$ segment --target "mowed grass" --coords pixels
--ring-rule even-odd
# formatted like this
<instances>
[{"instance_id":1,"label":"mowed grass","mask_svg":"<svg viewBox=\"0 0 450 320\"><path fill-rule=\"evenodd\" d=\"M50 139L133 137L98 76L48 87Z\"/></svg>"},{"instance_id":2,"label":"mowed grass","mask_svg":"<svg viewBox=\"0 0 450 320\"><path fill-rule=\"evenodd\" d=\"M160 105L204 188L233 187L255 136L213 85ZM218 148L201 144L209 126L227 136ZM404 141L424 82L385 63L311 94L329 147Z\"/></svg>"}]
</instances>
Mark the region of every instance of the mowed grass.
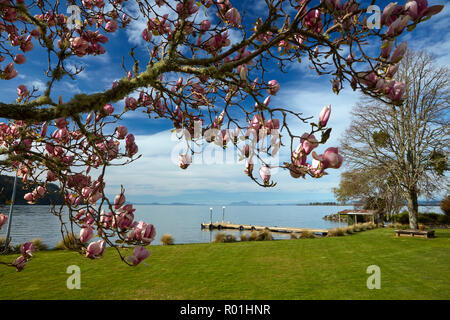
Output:
<instances>
[{"instance_id":1,"label":"mowed grass","mask_svg":"<svg viewBox=\"0 0 450 320\"><path fill-rule=\"evenodd\" d=\"M450 230L436 230L436 239L426 239L402 237L395 238L393 229L375 229L344 237L251 242L196 244L165 246L151 246L151 255L146 261L150 266L130 267L121 262L115 251L108 249L103 259L92 261L74 252L60 251L38 252L22 272L17 272L12 268L0 264L0 299L219 299L450 299ZM65 272L69 265L78 265L81 270L81 290L69 290L65 284L70 275ZM369 290L365 284L369 275L366 271L369 265L378 265L381 270L381 289ZM0 261L11 262L14 256L0 256Z\"/></svg>"}]
</instances>

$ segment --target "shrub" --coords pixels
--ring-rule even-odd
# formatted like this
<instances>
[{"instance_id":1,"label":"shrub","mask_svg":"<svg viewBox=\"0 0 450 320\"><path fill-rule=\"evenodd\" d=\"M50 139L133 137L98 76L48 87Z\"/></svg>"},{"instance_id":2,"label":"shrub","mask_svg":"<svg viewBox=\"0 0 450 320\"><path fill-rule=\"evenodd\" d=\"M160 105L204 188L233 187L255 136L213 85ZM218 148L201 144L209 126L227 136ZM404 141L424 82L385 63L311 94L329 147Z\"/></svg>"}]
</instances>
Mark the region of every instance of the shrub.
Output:
<instances>
[{"instance_id":1,"label":"shrub","mask_svg":"<svg viewBox=\"0 0 450 320\"><path fill-rule=\"evenodd\" d=\"M63 239L52 249L57 250L72 250L76 251L80 250L83 246L86 246L86 244L81 242L78 236L71 233L65 235Z\"/></svg>"},{"instance_id":2,"label":"shrub","mask_svg":"<svg viewBox=\"0 0 450 320\"><path fill-rule=\"evenodd\" d=\"M301 232L300 238L306 239L304 238L315 238L315 237L314 233L308 230L305 230Z\"/></svg>"},{"instance_id":3,"label":"shrub","mask_svg":"<svg viewBox=\"0 0 450 320\"><path fill-rule=\"evenodd\" d=\"M48 250L48 246L42 242L43 241L39 238L34 238L36 239L32 239L31 241L33 244L36 251L43 251Z\"/></svg>"},{"instance_id":4,"label":"shrub","mask_svg":"<svg viewBox=\"0 0 450 320\"><path fill-rule=\"evenodd\" d=\"M345 232L348 234L353 234L354 232L354 228L353 226L349 226L345 228Z\"/></svg>"},{"instance_id":5,"label":"shrub","mask_svg":"<svg viewBox=\"0 0 450 320\"><path fill-rule=\"evenodd\" d=\"M394 223L407 224L409 223L409 215L407 211L403 211L402 213L396 214L392 216L392 220Z\"/></svg>"},{"instance_id":6,"label":"shrub","mask_svg":"<svg viewBox=\"0 0 450 320\"><path fill-rule=\"evenodd\" d=\"M344 229L342 228L332 228L334 229L330 229L327 236L329 237L344 236L345 232L344 234Z\"/></svg>"},{"instance_id":7,"label":"shrub","mask_svg":"<svg viewBox=\"0 0 450 320\"><path fill-rule=\"evenodd\" d=\"M450 216L448 215L439 215L438 222L438 223L443 224L450 224Z\"/></svg>"},{"instance_id":8,"label":"shrub","mask_svg":"<svg viewBox=\"0 0 450 320\"><path fill-rule=\"evenodd\" d=\"M236 240L235 236L231 234L226 234L221 232L216 234L214 242L219 243L224 243L235 242Z\"/></svg>"},{"instance_id":9,"label":"shrub","mask_svg":"<svg viewBox=\"0 0 450 320\"><path fill-rule=\"evenodd\" d=\"M165 234L161 237L160 241L162 242L162 245L173 245L174 243L174 238L169 234Z\"/></svg>"},{"instance_id":10,"label":"shrub","mask_svg":"<svg viewBox=\"0 0 450 320\"><path fill-rule=\"evenodd\" d=\"M240 241L249 241L249 237L248 233L241 233L240 236Z\"/></svg>"},{"instance_id":11,"label":"shrub","mask_svg":"<svg viewBox=\"0 0 450 320\"><path fill-rule=\"evenodd\" d=\"M256 241L258 237L258 232L256 231L252 231L248 238L248 241Z\"/></svg>"},{"instance_id":12,"label":"shrub","mask_svg":"<svg viewBox=\"0 0 450 320\"><path fill-rule=\"evenodd\" d=\"M298 239L298 235L296 233L292 232L291 234L290 232L290 239Z\"/></svg>"},{"instance_id":13,"label":"shrub","mask_svg":"<svg viewBox=\"0 0 450 320\"><path fill-rule=\"evenodd\" d=\"M266 241L273 240L273 238L271 232L269 230L265 229L265 230L260 231L257 236L257 241Z\"/></svg>"}]
</instances>

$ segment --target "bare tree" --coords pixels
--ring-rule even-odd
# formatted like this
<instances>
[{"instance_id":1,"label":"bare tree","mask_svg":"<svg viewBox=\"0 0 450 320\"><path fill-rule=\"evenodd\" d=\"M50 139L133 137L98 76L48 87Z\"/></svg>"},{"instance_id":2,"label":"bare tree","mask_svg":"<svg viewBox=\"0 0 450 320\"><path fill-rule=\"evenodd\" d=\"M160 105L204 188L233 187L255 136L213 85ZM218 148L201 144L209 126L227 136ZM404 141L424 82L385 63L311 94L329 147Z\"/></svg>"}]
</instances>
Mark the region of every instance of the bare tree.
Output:
<instances>
[{"instance_id":1,"label":"bare tree","mask_svg":"<svg viewBox=\"0 0 450 320\"><path fill-rule=\"evenodd\" d=\"M431 54L424 52L408 52L401 62L395 79L405 83L405 98L402 103L396 103L386 104L367 97L361 99L352 112L352 124L347 130L342 140L342 150L345 157L347 166L354 169L365 170L376 167L383 168L384 172L394 177L397 185L401 188L401 194L408 206L410 225L412 229L417 229L418 203L418 197L423 195L428 198L432 197L433 192L444 187L445 173L447 166L449 139L449 120L448 122L450 72L448 68L436 65L435 59Z\"/></svg>"}]
</instances>

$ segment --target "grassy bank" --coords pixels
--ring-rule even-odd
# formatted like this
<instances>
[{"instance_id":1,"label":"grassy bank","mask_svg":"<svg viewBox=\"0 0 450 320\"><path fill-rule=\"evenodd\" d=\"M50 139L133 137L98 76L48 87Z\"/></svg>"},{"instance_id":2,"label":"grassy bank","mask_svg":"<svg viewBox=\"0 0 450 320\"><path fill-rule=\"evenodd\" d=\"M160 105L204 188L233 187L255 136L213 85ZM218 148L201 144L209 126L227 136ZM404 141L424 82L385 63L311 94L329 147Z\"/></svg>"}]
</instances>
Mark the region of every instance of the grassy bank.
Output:
<instances>
[{"instance_id":1,"label":"grassy bank","mask_svg":"<svg viewBox=\"0 0 450 320\"><path fill-rule=\"evenodd\" d=\"M253 242L197 244L166 246L151 246L151 256L147 260L149 267L141 265L135 268L129 267L120 261L114 251L108 250L103 259L96 261L87 260L76 253L64 251L54 251L38 252L22 272L18 273L13 269L0 265L0 299L450 299L450 230L436 230L436 239L395 238L393 229L376 229L344 237ZM66 268L70 265L78 265L81 269L81 290L69 290L66 286ZM381 289L369 290L366 286L367 275L366 270L369 265L378 265L381 269ZM0 261L9 262L16 256L0 256Z\"/></svg>"}]
</instances>

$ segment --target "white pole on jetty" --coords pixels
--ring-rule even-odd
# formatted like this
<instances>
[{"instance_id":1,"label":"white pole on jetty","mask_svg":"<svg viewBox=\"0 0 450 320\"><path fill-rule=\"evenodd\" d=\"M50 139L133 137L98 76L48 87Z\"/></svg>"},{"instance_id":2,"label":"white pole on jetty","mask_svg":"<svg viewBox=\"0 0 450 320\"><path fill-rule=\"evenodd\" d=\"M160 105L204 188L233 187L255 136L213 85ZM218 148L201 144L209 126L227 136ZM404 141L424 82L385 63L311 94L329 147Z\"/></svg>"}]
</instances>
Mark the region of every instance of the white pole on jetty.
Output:
<instances>
[{"instance_id":1,"label":"white pole on jetty","mask_svg":"<svg viewBox=\"0 0 450 320\"><path fill-rule=\"evenodd\" d=\"M224 220L225 210L225 206L224 207L223 205L222 210L223 215L222 224L224 224Z\"/></svg>"},{"instance_id":2,"label":"white pole on jetty","mask_svg":"<svg viewBox=\"0 0 450 320\"><path fill-rule=\"evenodd\" d=\"M212 213L213 209L211 206L210 211L210 225L212 225Z\"/></svg>"},{"instance_id":3,"label":"white pole on jetty","mask_svg":"<svg viewBox=\"0 0 450 320\"><path fill-rule=\"evenodd\" d=\"M13 208L16 195L17 174L17 170L16 173L14 180L13 189L12 193L10 209L8 219L7 234L6 234L4 250L6 251L8 247L10 240L10 235L12 218Z\"/></svg>"}]
</instances>

